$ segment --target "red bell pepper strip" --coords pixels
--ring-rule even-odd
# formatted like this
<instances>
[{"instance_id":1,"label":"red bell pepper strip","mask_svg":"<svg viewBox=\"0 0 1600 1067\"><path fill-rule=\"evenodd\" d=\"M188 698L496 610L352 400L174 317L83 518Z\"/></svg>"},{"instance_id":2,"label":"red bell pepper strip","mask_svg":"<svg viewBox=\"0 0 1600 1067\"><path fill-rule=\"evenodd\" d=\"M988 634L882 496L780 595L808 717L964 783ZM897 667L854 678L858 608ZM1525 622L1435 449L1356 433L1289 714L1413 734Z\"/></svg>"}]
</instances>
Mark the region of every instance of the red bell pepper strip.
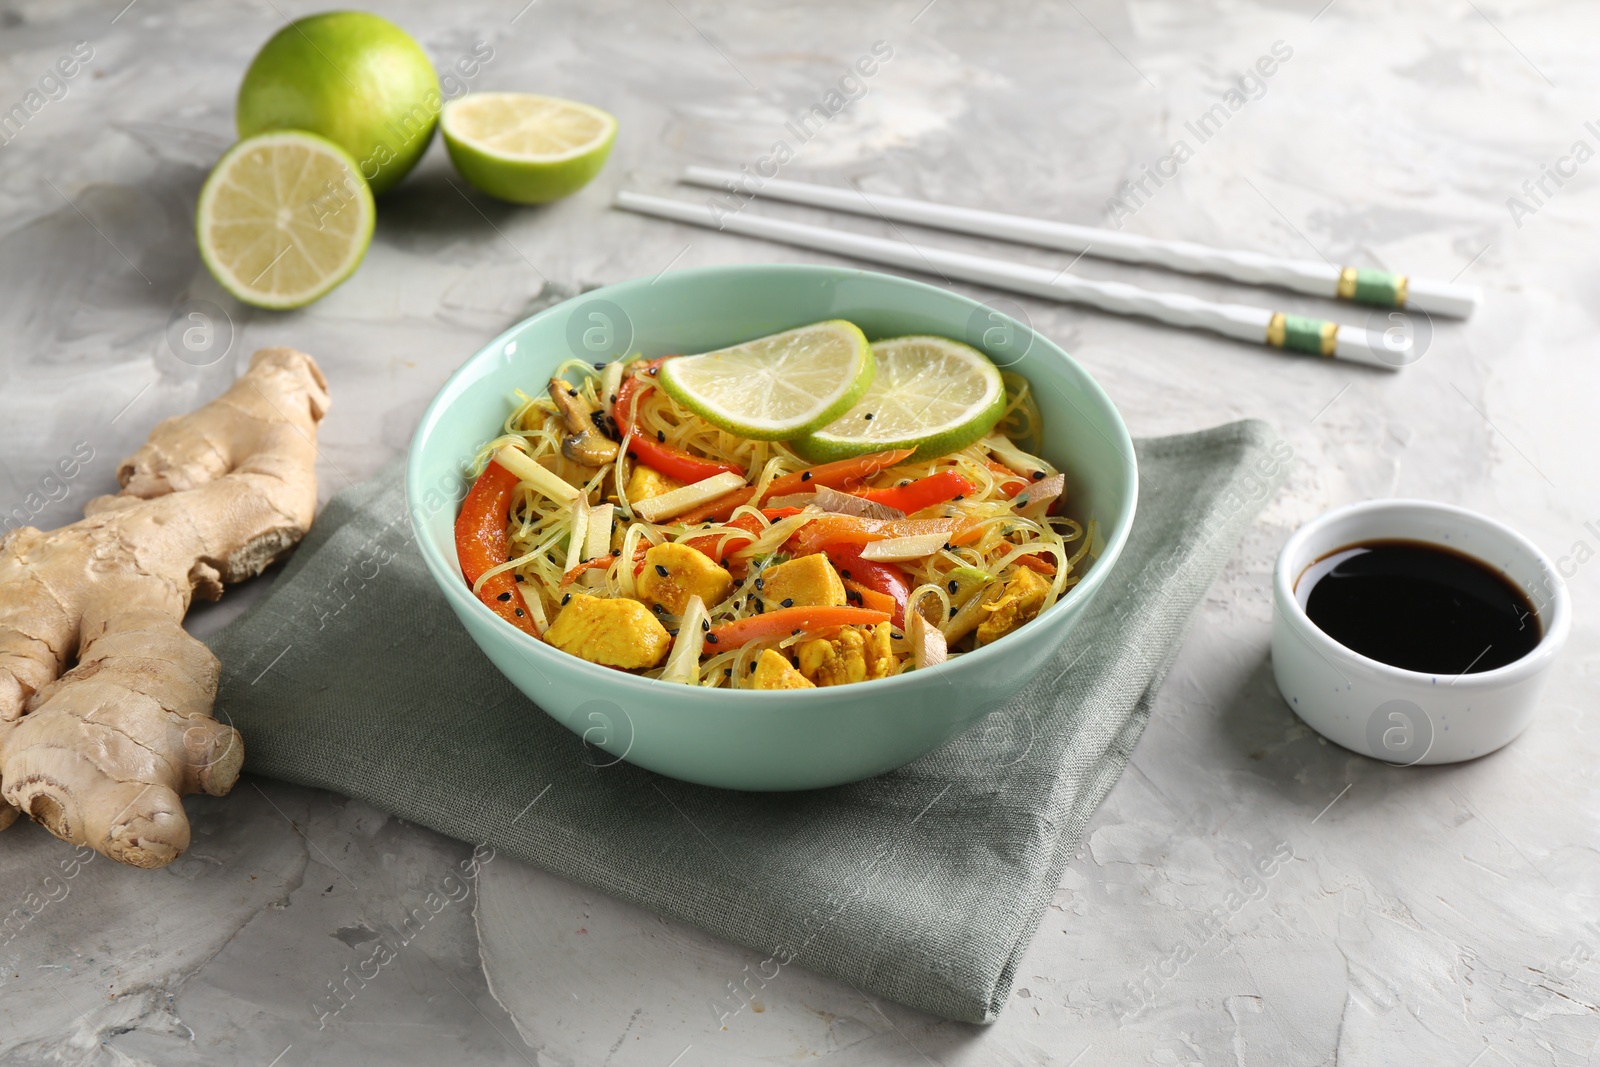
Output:
<instances>
[{"instance_id":1,"label":"red bell pepper strip","mask_svg":"<svg viewBox=\"0 0 1600 1067\"><path fill-rule=\"evenodd\" d=\"M913 449L899 449L866 454L812 467L776 478L769 487L768 495L777 496L814 489L819 485L846 491L859 490L868 478L900 462L913 453Z\"/></svg>"},{"instance_id":2,"label":"red bell pepper strip","mask_svg":"<svg viewBox=\"0 0 1600 1067\"><path fill-rule=\"evenodd\" d=\"M896 464L913 453L909 448L868 454L809 468L778 477L768 487L766 497L775 497L813 489L820 485L835 489L848 490L857 489L871 476ZM677 521L691 524L706 521L726 521L737 507L753 503L756 498L755 486L728 494L679 516Z\"/></svg>"},{"instance_id":3,"label":"red bell pepper strip","mask_svg":"<svg viewBox=\"0 0 1600 1067\"><path fill-rule=\"evenodd\" d=\"M464 578L471 587L484 572L508 560L507 526L510 503L519 480L515 474L491 460L465 498L455 526L456 547ZM518 584L510 571L503 571L485 580L476 593L479 599L500 617L527 633L537 636L537 632Z\"/></svg>"},{"instance_id":4,"label":"red bell pepper strip","mask_svg":"<svg viewBox=\"0 0 1600 1067\"><path fill-rule=\"evenodd\" d=\"M824 546L838 543L859 545L882 539L938 533L949 535L957 527L954 519L920 519L880 520L833 514L824 514L802 526L787 543L797 555L805 555L819 550Z\"/></svg>"},{"instance_id":5,"label":"red bell pepper strip","mask_svg":"<svg viewBox=\"0 0 1600 1067\"><path fill-rule=\"evenodd\" d=\"M722 524L745 532L741 534L725 532L711 533L688 539L684 543L719 563L723 562L728 554L752 542L765 528L760 521L752 515L746 514Z\"/></svg>"},{"instance_id":6,"label":"red bell pepper strip","mask_svg":"<svg viewBox=\"0 0 1600 1067\"><path fill-rule=\"evenodd\" d=\"M763 516L770 522L774 523L780 520L801 513L802 508L792 507L768 508L761 509Z\"/></svg>"},{"instance_id":7,"label":"red bell pepper strip","mask_svg":"<svg viewBox=\"0 0 1600 1067\"><path fill-rule=\"evenodd\" d=\"M780 609L726 623L711 629L706 635L702 656L735 649L754 640L782 637L798 632L853 625L873 625L890 620L886 612L854 607L823 605L807 605Z\"/></svg>"},{"instance_id":8,"label":"red bell pepper strip","mask_svg":"<svg viewBox=\"0 0 1600 1067\"><path fill-rule=\"evenodd\" d=\"M871 501L909 514L972 492L976 486L955 470L947 469L908 483L880 489L858 490L853 494Z\"/></svg>"},{"instance_id":9,"label":"red bell pepper strip","mask_svg":"<svg viewBox=\"0 0 1600 1067\"><path fill-rule=\"evenodd\" d=\"M862 559L862 545L839 543L826 545L822 550L840 574L841 578L892 599L891 623L898 628L904 625L905 611L911 589L909 579L901 568L892 563Z\"/></svg>"},{"instance_id":10,"label":"red bell pepper strip","mask_svg":"<svg viewBox=\"0 0 1600 1067\"><path fill-rule=\"evenodd\" d=\"M734 464L720 463L700 458L646 436L627 421L635 395L641 398L655 387L637 376L629 376L620 386L613 409L613 416L629 454L651 468L688 485L725 472L744 475L744 469ZM662 361L656 360L644 365L652 371Z\"/></svg>"}]
</instances>

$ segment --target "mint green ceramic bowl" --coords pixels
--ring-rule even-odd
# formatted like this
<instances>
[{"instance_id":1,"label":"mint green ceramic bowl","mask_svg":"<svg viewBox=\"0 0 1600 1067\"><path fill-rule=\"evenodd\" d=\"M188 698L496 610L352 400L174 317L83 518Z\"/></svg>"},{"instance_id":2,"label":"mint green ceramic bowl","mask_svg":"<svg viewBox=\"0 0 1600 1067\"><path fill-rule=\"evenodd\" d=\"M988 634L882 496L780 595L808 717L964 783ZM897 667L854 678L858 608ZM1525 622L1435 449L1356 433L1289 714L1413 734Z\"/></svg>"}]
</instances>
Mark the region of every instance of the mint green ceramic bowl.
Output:
<instances>
[{"instance_id":1,"label":"mint green ceramic bowl","mask_svg":"<svg viewBox=\"0 0 1600 1067\"><path fill-rule=\"evenodd\" d=\"M1108 397L1082 368L1055 345L994 310L950 291L881 273L822 266L748 265L682 271L605 287L539 312L489 343L451 377L426 411L411 447L407 473L408 501L420 550L452 609L490 660L532 701L587 742L591 763L621 759L685 781L743 790L794 790L838 785L879 774L915 760L998 709L1053 657L1104 583L1126 542L1135 509L1137 478L1130 435ZM857 685L779 692L700 688L655 681L603 668L551 648L500 620L474 598L461 576L453 543L453 522L466 486L463 467L505 420L514 388L536 395L559 362L574 357L597 362L631 351L648 356L703 351L833 317L855 321L871 339L917 333L961 338L1030 380L1044 418L1046 457L1066 472L1071 514L1098 521L1098 558L1081 581L1045 614L994 644L958 658L943 667Z\"/></svg>"}]
</instances>

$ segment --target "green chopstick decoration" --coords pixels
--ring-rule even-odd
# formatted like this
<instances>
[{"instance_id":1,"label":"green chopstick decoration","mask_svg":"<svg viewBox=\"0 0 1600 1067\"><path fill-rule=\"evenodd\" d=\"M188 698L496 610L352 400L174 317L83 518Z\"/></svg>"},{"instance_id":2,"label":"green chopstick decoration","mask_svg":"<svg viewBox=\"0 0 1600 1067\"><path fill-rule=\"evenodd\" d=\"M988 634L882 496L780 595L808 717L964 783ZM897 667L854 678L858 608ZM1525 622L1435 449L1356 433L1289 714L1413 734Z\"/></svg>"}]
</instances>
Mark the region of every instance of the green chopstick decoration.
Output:
<instances>
[{"instance_id":1,"label":"green chopstick decoration","mask_svg":"<svg viewBox=\"0 0 1600 1067\"><path fill-rule=\"evenodd\" d=\"M1346 267L1341 269L1336 291L1337 298L1365 305L1400 308L1405 306L1408 294L1408 279L1406 275L1376 269Z\"/></svg>"},{"instance_id":2,"label":"green chopstick decoration","mask_svg":"<svg viewBox=\"0 0 1600 1067\"><path fill-rule=\"evenodd\" d=\"M1270 320L1266 332L1266 343L1272 347L1328 357L1332 357L1336 353L1339 325L1335 322L1275 312Z\"/></svg>"}]
</instances>

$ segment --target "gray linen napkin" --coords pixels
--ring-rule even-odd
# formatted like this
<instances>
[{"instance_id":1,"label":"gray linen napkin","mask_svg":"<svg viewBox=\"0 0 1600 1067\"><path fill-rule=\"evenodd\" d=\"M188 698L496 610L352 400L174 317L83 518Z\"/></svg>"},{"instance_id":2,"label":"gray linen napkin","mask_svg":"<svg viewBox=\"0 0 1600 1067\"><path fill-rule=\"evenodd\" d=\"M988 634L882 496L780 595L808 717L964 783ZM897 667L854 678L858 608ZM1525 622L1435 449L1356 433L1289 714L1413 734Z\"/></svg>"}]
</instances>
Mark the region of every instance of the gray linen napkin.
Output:
<instances>
[{"instance_id":1,"label":"gray linen napkin","mask_svg":"<svg viewBox=\"0 0 1600 1067\"><path fill-rule=\"evenodd\" d=\"M211 642L225 669L218 709L244 733L248 771L345 794L463 841L484 842L521 860L766 954L712 1011L732 1017L786 966L798 964L935 1015L971 1022L992 1021L1008 1000L1015 970L1091 815L1130 757L1189 619L1254 515L1284 477L1292 453L1264 423L1250 421L1136 444L1142 478L1137 517L1121 562L1065 648L1009 706L909 767L861 783L805 793L750 794L689 785L618 762L546 717L488 663L452 616L412 544L399 465L334 497L273 589Z\"/></svg>"}]
</instances>

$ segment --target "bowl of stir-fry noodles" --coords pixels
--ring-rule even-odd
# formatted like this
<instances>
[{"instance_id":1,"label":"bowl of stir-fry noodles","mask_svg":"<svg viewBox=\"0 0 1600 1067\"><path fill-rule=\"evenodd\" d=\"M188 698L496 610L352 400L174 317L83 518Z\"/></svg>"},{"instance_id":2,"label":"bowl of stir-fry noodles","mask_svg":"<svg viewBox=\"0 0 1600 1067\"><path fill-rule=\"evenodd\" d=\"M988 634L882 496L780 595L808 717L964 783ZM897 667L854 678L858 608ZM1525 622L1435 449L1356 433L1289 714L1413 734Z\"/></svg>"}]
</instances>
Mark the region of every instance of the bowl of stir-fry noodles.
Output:
<instances>
[{"instance_id":1,"label":"bowl of stir-fry noodles","mask_svg":"<svg viewBox=\"0 0 1600 1067\"><path fill-rule=\"evenodd\" d=\"M1131 441L1114 405L1081 366L1029 326L955 292L872 272L816 266L742 266L691 270L609 286L543 310L499 336L460 367L431 404L411 445L407 494L418 547L445 600L495 669L574 734L573 758L601 768L621 760L699 784L750 790L795 790L856 781L909 763L993 713L1052 662L1116 563L1133 518L1138 480ZM662 385L670 361L834 320L855 325L877 353L898 353L900 374L926 351L955 350L990 363L993 399L980 426L934 439L841 445L731 428Z\"/></svg>"}]
</instances>

